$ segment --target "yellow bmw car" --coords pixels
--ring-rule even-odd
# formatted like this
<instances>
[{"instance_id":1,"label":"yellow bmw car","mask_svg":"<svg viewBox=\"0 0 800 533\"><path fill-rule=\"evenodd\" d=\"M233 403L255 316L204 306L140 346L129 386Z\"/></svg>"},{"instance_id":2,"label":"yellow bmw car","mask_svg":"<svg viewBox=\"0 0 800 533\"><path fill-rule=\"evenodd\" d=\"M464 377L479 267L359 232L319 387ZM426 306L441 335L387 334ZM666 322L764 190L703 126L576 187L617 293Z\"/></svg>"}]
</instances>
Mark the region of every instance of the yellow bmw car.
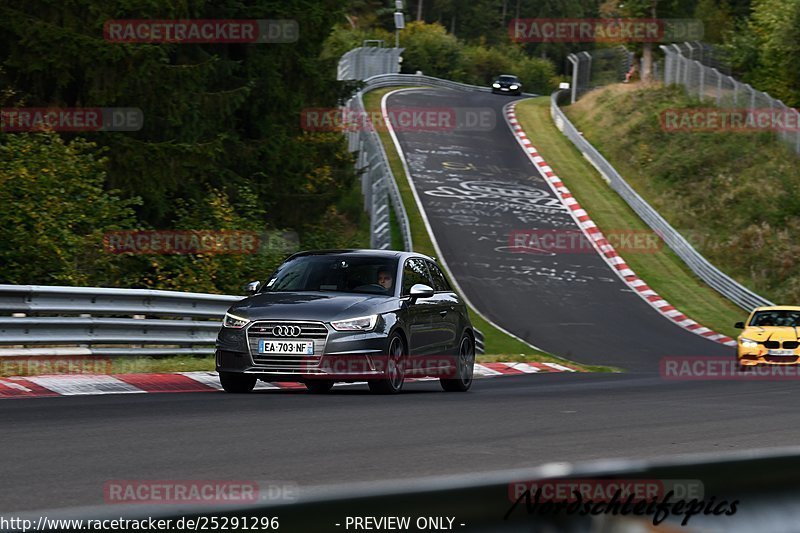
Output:
<instances>
[{"instance_id":1,"label":"yellow bmw car","mask_svg":"<svg viewBox=\"0 0 800 533\"><path fill-rule=\"evenodd\" d=\"M800 363L800 306L772 306L770 307L758 307L751 314L746 323L740 321L734 326L744 330L737 340L737 358L740 366L744 368L761 364L782 365Z\"/></svg>"}]
</instances>

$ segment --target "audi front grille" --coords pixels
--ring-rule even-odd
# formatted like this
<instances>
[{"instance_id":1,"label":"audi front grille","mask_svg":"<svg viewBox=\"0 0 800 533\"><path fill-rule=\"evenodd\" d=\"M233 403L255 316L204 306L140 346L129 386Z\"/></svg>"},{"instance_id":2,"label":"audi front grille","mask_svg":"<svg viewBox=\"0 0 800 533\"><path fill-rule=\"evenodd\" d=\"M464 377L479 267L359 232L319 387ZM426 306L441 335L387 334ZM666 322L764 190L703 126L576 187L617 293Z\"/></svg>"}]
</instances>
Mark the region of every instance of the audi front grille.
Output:
<instances>
[{"instance_id":1,"label":"audi front grille","mask_svg":"<svg viewBox=\"0 0 800 533\"><path fill-rule=\"evenodd\" d=\"M319 372L319 364L325 347L329 329L321 322L293 321L279 321L255 321L247 330L248 345L253 362L255 366L271 372L292 373L312 373ZM272 354L258 354L259 340L299 341L304 340L314 340L314 356L295 354L286 355Z\"/></svg>"}]
</instances>

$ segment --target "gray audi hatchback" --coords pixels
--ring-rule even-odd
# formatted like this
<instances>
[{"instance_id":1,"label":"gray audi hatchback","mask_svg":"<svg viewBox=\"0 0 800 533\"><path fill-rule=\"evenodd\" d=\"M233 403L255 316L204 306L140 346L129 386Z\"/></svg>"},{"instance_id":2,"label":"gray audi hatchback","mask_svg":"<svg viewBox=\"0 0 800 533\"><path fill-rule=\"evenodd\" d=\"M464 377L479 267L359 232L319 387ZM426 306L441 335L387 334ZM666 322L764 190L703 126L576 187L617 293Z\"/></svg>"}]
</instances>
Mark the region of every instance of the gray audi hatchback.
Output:
<instances>
[{"instance_id":1,"label":"gray audi hatchback","mask_svg":"<svg viewBox=\"0 0 800 533\"><path fill-rule=\"evenodd\" d=\"M435 259L416 253L376 250L331 250L303 252L291 256L264 282L251 282L246 288L251 295L233 305L226 314L216 342L216 364L222 387L229 392L250 392L258 381L290 381L304 383L311 392L328 392L335 382L367 381L371 391L378 393L398 393L407 377L437 377L445 391L467 391L472 384L475 355L475 336L464 302L452 288Z\"/></svg>"}]
</instances>

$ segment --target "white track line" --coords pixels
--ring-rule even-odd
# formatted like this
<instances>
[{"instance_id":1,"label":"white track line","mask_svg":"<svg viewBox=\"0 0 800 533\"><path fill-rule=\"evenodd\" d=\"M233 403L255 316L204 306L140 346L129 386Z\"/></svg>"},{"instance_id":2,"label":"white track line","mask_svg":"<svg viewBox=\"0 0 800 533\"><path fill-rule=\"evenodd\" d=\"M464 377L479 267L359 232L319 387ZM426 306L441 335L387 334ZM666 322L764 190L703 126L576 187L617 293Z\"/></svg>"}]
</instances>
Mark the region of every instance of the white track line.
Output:
<instances>
[{"instance_id":1,"label":"white track line","mask_svg":"<svg viewBox=\"0 0 800 533\"><path fill-rule=\"evenodd\" d=\"M24 378L29 381L63 396L112 394L129 393L145 393L145 391L108 375L51 375L49 376L34 376Z\"/></svg>"}]
</instances>

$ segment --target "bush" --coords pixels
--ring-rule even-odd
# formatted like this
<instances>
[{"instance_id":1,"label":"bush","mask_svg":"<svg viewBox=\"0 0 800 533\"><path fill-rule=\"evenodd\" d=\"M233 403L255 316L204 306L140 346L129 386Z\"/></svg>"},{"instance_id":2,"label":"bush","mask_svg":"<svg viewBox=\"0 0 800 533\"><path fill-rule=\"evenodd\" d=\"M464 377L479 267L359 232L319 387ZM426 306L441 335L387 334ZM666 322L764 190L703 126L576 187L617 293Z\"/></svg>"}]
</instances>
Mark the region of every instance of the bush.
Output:
<instances>
[{"instance_id":1,"label":"bush","mask_svg":"<svg viewBox=\"0 0 800 533\"><path fill-rule=\"evenodd\" d=\"M528 56L522 47L515 45L487 46L484 42L474 45L467 45L446 31L442 25L437 23L428 24L420 21L413 21L400 34L400 45L404 50L403 55L402 72L412 74L421 71L426 75L474 85L486 86L499 75L505 73L518 75L526 91L548 95L557 85L555 67L549 59ZM342 56L349 49L360 46L365 38L379 38L391 43L393 36L384 30L338 27L329 35L324 48L326 57Z\"/></svg>"},{"instance_id":2,"label":"bush","mask_svg":"<svg viewBox=\"0 0 800 533\"><path fill-rule=\"evenodd\" d=\"M485 86L492 82L498 75L506 73L513 74L512 61L508 54L498 48L478 45L466 47L464 53L464 76L462 81L472 84Z\"/></svg>"},{"instance_id":3,"label":"bush","mask_svg":"<svg viewBox=\"0 0 800 533\"><path fill-rule=\"evenodd\" d=\"M453 79L460 76L462 60L462 46L458 39L447 33L444 27L437 23L431 24L416 21L408 24L400 36L400 46L404 49L402 71L412 74L419 70L430 76Z\"/></svg>"},{"instance_id":4,"label":"bush","mask_svg":"<svg viewBox=\"0 0 800 533\"><path fill-rule=\"evenodd\" d=\"M17 284L107 285L122 286L131 279L125 272L121 258L105 252L103 246L103 234L108 231L135 227L133 207L139 199L122 200L113 191L104 191L106 161L97 145L78 139L68 143L52 132L31 134L11 134L0 136L0 265L0 282Z\"/></svg>"}]
</instances>

